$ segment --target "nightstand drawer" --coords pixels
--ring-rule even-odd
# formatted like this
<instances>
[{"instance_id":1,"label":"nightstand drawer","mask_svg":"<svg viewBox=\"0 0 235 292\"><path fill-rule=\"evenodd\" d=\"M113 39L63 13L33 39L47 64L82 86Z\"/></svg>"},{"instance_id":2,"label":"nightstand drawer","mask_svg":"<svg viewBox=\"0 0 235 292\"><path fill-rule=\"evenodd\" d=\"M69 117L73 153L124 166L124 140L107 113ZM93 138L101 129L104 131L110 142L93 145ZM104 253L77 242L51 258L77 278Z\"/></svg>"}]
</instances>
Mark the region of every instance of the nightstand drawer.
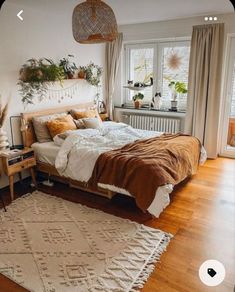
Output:
<instances>
[{"instance_id":1,"label":"nightstand drawer","mask_svg":"<svg viewBox=\"0 0 235 292\"><path fill-rule=\"evenodd\" d=\"M7 167L7 173L8 175L12 175L22 171L26 169L30 168L36 165L36 161L35 158L31 158L33 159L28 159L15 164L11 165Z\"/></svg>"}]
</instances>

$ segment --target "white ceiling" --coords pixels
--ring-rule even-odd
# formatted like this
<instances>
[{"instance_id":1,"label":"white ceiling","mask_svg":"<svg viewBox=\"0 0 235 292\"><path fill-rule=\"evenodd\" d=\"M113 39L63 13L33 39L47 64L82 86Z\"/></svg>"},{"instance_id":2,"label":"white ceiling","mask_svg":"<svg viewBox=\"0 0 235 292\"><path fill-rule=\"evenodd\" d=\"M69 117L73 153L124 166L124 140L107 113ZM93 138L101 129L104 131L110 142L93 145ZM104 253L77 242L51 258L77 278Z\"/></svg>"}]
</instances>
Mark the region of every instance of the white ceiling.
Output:
<instances>
[{"instance_id":1,"label":"white ceiling","mask_svg":"<svg viewBox=\"0 0 235 292\"><path fill-rule=\"evenodd\" d=\"M218 14L233 13L234 11L232 4L229 0L102 0L113 8L119 25L125 24L142 23L147 22L168 20L172 19L187 18L196 16L200 16ZM70 13L77 4L86 1L84 0L42 0L38 1L34 0L6 0L5 4L14 3L18 7L44 10L48 12L53 11L60 14L66 13Z\"/></svg>"},{"instance_id":2,"label":"white ceiling","mask_svg":"<svg viewBox=\"0 0 235 292\"><path fill-rule=\"evenodd\" d=\"M112 7L115 13L117 18L118 24L122 24L141 23L146 22L168 20L172 19L185 18L203 15L214 14L219 14L230 13L234 12L233 6L229 0L103 0Z\"/></svg>"}]
</instances>

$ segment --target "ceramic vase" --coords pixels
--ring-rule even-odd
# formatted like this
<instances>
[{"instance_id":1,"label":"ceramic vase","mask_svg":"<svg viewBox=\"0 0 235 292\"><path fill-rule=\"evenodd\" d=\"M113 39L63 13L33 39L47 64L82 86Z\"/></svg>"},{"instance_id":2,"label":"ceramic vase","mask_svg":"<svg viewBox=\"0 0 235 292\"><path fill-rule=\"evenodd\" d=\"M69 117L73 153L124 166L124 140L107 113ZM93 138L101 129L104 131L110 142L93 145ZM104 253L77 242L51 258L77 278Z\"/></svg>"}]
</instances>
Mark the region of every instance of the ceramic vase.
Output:
<instances>
[{"instance_id":1,"label":"ceramic vase","mask_svg":"<svg viewBox=\"0 0 235 292\"><path fill-rule=\"evenodd\" d=\"M7 134L3 129L4 128L0 128L0 151L2 151L8 148L9 146L9 144Z\"/></svg>"},{"instance_id":2,"label":"ceramic vase","mask_svg":"<svg viewBox=\"0 0 235 292\"><path fill-rule=\"evenodd\" d=\"M176 100L172 100L171 103L171 110L173 111L177 111L178 103L178 101Z\"/></svg>"}]
</instances>

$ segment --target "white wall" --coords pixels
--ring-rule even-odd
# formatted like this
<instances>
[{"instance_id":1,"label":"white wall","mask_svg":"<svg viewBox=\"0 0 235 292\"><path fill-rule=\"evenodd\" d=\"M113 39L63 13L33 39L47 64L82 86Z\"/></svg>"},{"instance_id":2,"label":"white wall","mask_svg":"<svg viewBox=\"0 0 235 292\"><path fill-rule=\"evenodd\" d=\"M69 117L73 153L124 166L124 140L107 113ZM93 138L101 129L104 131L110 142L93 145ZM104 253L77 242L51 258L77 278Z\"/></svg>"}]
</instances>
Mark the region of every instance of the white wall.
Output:
<instances>
[{"instance_id":1,"label":"white wall","mask_svg":"<svg viewBox=\"0 0 235 292\"><path fill-rule=\"evenodd\" d=\"M204 17L195 17L191 18L180 19L167 21L145 23L141 24L125 25L119 27L120 32L123 32L124 38L124 43L134 43L140 41L156 40L165 39L172 39L176 38L178 39L187 37L187 38L191 37L192 31L192 27L195 25L205 24ZM119 71L119 75L117 79L117 85L115 89L114 100L114 105L121 105L123 102L123 86L126 82L123 77L124 76L123 63ZM235 32L235 13L230 14L218 15L218 22L225 22L225 30L226 34Z\"/></svg>"},{"instance_id":2,"label":"white wall","mask_svg":"<svg viewBox=\"0 0 235 292\"><path fill-rule=\"evenodd\" d=\"M12 98L10 106L9 115L19 115L21 112L38 110L46 108L63 106L56 100L47 100L40 103L36 101L36 104L24 108L16 85L20 68L30 57L39 58L44 57L51 58L56 61L65 56L72 54L76 56L76 62L80 65L85 65L92 61L96 64L104 66L104 45L80 45L73 39L72 30L72 13L74 8L77 4L76 0L65 1L49 0L7 0L4 4L0 12L0 93L4 98L11 96ZM70 98L63 101L63 105L74 104L84 101L89 101L93 99L95 94L95 89L89 85L82 82L78 96L71 100ZM21 22L16 16L21 9L25 10L22 15L25 20ZM6 179L1 177L0 188L6 184ZM8 134L10 140L9 123L9 119L6 126Z\"/></svg>"}]
</instances>

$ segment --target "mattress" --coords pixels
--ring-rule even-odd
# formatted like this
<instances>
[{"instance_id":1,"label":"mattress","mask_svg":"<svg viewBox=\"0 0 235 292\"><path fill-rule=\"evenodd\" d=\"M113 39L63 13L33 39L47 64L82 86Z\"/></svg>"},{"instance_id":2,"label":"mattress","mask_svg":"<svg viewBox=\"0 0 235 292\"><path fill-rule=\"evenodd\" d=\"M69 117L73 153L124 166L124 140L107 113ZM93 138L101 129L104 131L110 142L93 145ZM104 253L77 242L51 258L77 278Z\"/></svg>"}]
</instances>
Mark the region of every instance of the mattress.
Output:
<instances>
[{"instance_id":1,"label":"mattress","mask_svg":"<svg viewBox=\"0 0 235 292\"><path fill-rule=\"evenodd\" d=\"M37 161L46 163L54 166L55 164L55 160L60 148L60 147L55 144L54 142L50 142L40 143L37 142L33 144L31 146L35 152Z\"/></svg>"}]
</instances>

